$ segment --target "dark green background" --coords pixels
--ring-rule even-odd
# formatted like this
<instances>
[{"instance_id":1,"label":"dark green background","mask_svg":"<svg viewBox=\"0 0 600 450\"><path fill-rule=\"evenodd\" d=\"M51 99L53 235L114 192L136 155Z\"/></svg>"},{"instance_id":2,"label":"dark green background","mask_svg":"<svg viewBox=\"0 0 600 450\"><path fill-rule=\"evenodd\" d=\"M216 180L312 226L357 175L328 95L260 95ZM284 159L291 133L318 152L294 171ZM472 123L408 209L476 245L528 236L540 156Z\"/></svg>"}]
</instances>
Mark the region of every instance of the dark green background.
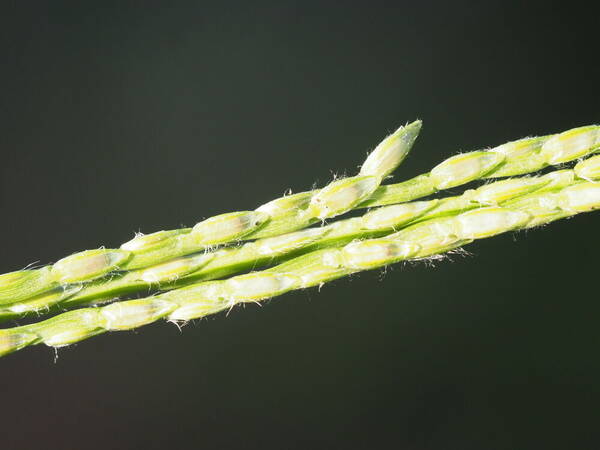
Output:
<instances>
[{"instance_id":1,"label":"dark green background","mask_svg":"<svg viewBox=\"0 0 600 450\"><path fill-rule=\"evenodd\" d=\"M291 188L296 191L327 183L334 173L353 172L368 150L396 126L419 117L425 122L422 136L394 180L417 175L453 153L491 146L528 135L550 133L600 121L598 87L600 76L597 14L569 2L561 11L546 5L516 6L521 2L214 2L3 2L0 12L0 152L0 274L34 262L49 263L81 249L118 246L139 230L148 232L188 225L217 213L254 208ZM104 335L57 353L40 345L0 360L0 449L227 448L292 449L349 448L452 449L593 449L600 443L600 339L597 276L599 215L589 214L525 233L511 234L470 245L471 255L434 265L410 264L337 281L321 289L290 293L259 308L253 305L189 325L180 333L174 325L160 323L135 332Z\"/></svg>"}]
</instances>

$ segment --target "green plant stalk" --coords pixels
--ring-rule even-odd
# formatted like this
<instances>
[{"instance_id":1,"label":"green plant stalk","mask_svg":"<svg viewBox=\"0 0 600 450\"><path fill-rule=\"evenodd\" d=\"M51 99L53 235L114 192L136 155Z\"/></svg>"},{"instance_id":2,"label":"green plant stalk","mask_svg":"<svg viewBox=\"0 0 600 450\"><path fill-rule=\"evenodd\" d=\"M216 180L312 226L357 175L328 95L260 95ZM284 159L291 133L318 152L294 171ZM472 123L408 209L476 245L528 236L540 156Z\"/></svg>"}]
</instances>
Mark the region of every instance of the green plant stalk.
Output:
<instances>
[{"instance_id":1,"label":"green plant stalk","mask_svg":"<svg viewBox=\"0 0 600 450\"><path fill-rule=\"evenodd\" d=\"M149 235L139 235L117 249L99 249L77 253L61 260L53 265L38 269L18 271L0 275L0 305L13 304L37 296L44 297L48 291L56 291L53 299L61 296L59 287L74 283L85 283L118 271L133 270L154 265L219 245L228 244L245 239L252 239L277 235L306 227L312 224L344 213L371 196L385 178L400 165L409 152L421 129L421 121L416 121L406 126L401 127L381 142L365 160L358 175L334 181L322 189L280 198L263 205L254 211L245 211L223 214L205 220L190 228L157 232ZM198 267L204 260L200 259L190 270Z\"/></svg>"},{"instance_id":2,"label":"green plant stalk","mask_svg":"<svg viewBox=\"0 0 600 450\"><path fill-rule=\"evenodd\" d=\"M164 291L202 281L226 277L238 272L278 262L292 255L311 251L322 248L344 244L354 239L383 236L415 222L464 211L482 206L497 205L539 189L554 189L574 183L576 179L575 171L563 170L538 177L520 178L498 181L464 193L463 195L436 200L406 203L374 209L362 216L338 221L326 226L309 229L277 237L248 242L237 248L228 248L217 251L207 264L193 272L177 276L172 280L163 280L157 287ZM75 294L62 305L76 304L92 300L106 300L120 294L152 287L150 283L141 282L153 268L149 268L141 273L128 273L120 280L115 280L111 292L104 292L105 286L98 282L98 286L91 286Z\"/></svg>"},{"instance_id":3,"label":"green plant stalk","mask_svg":"<svg viewBox=\"0 0 600 450\"><path fill-rule=\"evenodd\" d=\"M213 253L192 255L153 267L125 273L120 277L92 282L80 290L59 291L0 309L0 318L7 319L33 312L41 315L48 306L59 305L62 309L90 303L100 304L137 291L157 289L164 291L188 285L192 283L220 278L246 270L280 262L291 256L327 247L345 244L354 239L380 237L413 223L446 215L450 215L484 206L498 206L532 192L540 192L557 189L578 183L583 179L591 180L600 179L600 157L593 157L579 163L573 170L558 170L543 176L514 178L494 182L466 192L461 195L442 199L401 204L375 209L360 217L338 221L329 225L247 243L237 248L225 248ZM192 272L190 267L200 267Z\"/></svg>"},{"instance_id":4,"label":"green plant stalk","mask_svg":"<svg viewBox=\"0 0 600 450\"><path fill-rule=\"evenodd\" d=\"M273 201L253 211L224 214L199 223L193 228L157 232L149 235L141 235L126 243L119 249L100 249L78 253L65 258L55 265L34 270L26 270L0 275L0 304L11 304L38 296L43 297L50 291L54 291L52 298L55 303L63 298L59 286L75 282L86 282L109 274L117 269L121 271L150 266L202 250L209 246L243 239L247 240L277 235L309 226L316 221L342 213L355 206L363 207L378 206L408 201L432 194L439 190L460 185L478 178L511 176L535 171L549 165L558 164L582 157L596 150L600 144L600 126L580 127L557 135L536 138L528 138L505 144L487 151L475 151L452 157L438 165L430 172L396 185L377 187L383 178L402 162L417 136L422 124L418 121L396 131L382 142L367 158L359 176L337 181L319 191L305 192Z\"/></svg>"},{"instance_id":5,"label":"green plant stalk","mask_svg":"<svg viewBox=\"0 0 600 450\"><path fill-rule=\"evenodd\" d=\"M0 288L0 305L4 299L5 307L0 316L6 318L31 312L40 312L54 305L66 302L75 304L95 299L99 301L159 284L168 283L189 273L196 279L206 279L225 276L248 267L239 263L238 249L220 251L217 258L209 255L195 255L170 259L173 253L165 250L165 242L187 238L191 235L187 229L160 232L136 238L123 246L121 250L102 250L83 252L64 259L71 263L54 265L68 268L62 270L62 285L56 282L49 267L33 271L27 270L0 276L0 287L4 278L4 291ZM379 187L370 198L354 206L358 208L379 206L408 201L480 178L508 176L539 169L554 164L560 164L595 152L600 144L600 126L588 126L574 129L556 135L537 138L527 138L505 144L487 151L475 151L451 157L434 168L431 172L395 185ZM363 194L357 194L357 184L362 185L364 177L385 176L404 159L420 128L420 122L416 122L387 137L366 160L359 176L337 181L322 190L303 193L276 200L260 207L257 211L268 212L274 218L264 227L246 235L245 239L260 237L275 232L309 225L329 214L336 215L347 210ZM90 252L101 252L112 257L105 264L111 271L117 268L115 252L135 249L136 245L147 245L151 251L142 254L158 261L167 260L165 264L150 266L149 274L139 270L111 274L87 285L80 293L69 281L83 281L90 272L98 276L99 257L94 254L90 265ZM232 236L231 227L237 229L246 213L230 213L200 223L205 235ZM291 249L280 248L281 254L309 245L314 236L298 235L298 242L291 242ZM250 263L260 264L280 254L266 256L261 260L251 255L253 249L245 248ZM177 250L184 253L203 249L203 246L185 246ZM312 211L307 217L314 218L307 222L297 219L308 210ZM205 264L212 275L203 276L202 268ZM224 261L226 268L215 270ZM334 234L323 239L337 239ZM227 231L213 231L221 227ZM451 204L442 206L451 210ZM162 272L162 278L155 273Z\"/></svg>"},{"instance_id":6,"label":"green plant stalk","mask_svg":"<svg viewBox=\"0 0 600 450\"><path fill-rule=\"evenodd\" d=\"M104 332L134 329L161 319L177 322L184 322L231 308L236 304L255 302L280 295L291 290L312 287L357 272L374 269L408 259L419 259L446 252L474 241L510 231L534 227L566 217L600 208L600 184L587 180L559 189L532 193L510 202L508 207L489 206L420 222L384 238L357 240L343 246L314 251L264 271L236 276L226 280L203 282L151 297L114 303L103 307L77 309L34 324L0 330L0 355L5 355L28 346L42 343L56 348L66 346Z\"/></svg>"}]
</instances>

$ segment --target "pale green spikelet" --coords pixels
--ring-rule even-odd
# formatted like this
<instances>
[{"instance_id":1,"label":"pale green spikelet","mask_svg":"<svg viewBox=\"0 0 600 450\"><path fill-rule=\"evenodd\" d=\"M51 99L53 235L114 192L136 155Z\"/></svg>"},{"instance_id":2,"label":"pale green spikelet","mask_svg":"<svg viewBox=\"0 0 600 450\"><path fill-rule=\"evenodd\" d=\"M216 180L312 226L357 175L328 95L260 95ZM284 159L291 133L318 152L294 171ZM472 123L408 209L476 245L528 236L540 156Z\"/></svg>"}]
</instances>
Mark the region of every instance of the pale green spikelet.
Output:
<instances>
[{"instance_id":1,"label":"pale green spikelet","mask_svg":"<svg viewBox=\"0 0 600 450\"><path fill-rule=\"evenodd\" d=\"M298 210L302 210L307 208L315 192L303 192L296 194L288 195L271 201L259 207L255 210L269 215L273 219L278 219L286 216Z\"/></svg>"},{"instance_id":2,"label":"pale green spikelet","mask_svg":"<svg viewBox=\"0 0 600 450\"><path fill-rule=\"evenodd\" d=\"M42 313L52 306L65 301L73 296L82 290L83 286L79 284L74 285L60 286L22 301L6 305L5 307L0 309L0 316L11 317L15 315L24 315L30 313Z\"/></svg>"},{"instance_id":3,"label":"pale green spikelet","mask_svg":"<svg viewBox=\"0 0 600 450\"><path fill-rule=\"evenodd\" d=\"M323 283L348 274L351 272L344 264L344 257L340 249L336 248L327 248L329 249L318 250L298 257L267 270L267 272L272 272L288 274L292 274L300 278L301 282L301 287L305 288L319 285Z\"/></svg>"},{"instance_id":4,"label":"pale green spikelet","mask_svg":"<svg viewBox=\"0 0 600 450\"><path fill-rule=\"evenodd\" d=\"M399 240L380 238L353 242L343 247L342 252L342 256L344 260L344 266L354 270L368 270L407 259L416 255L420 249L420 245L415 243L398 241Z\"/></svg>"},{"instance_id":5,"label":"pale green spikelet","mask_svg":"<svg viewBox=\"0 0 600 450\"><path fill-rule=\"evenodd\" d=\"M138 234L131 240L121 245L121 249L130 251L132 254L131 258L127 261L126 270L133 270L162 262L173 257L181 256L181 244L180 237L184 236L190 233L191 229L175 230L161 231L149 234Z\"/></svg>"},{"instance_id":6,"label":"pale green spikelet","mask_svg":"<svg viewBox=\"0 0 600 450\"><path fill-rule=\"evenodd\" d=\"M445 217L430 220L410 226L405 229L391 235L387 238L407 242L411 242L419 245L419 249L415 257L423 257L428 256L442 252L447 249L462 245L467 241L460 236L457 222L455 217Z\"/></svg>"},{"instance_id":7,"label":"pale green spikelet","mask_svg":"<svg viewBox=\"0 0 600 450\"><path fill-rule=\"evenodd\" d=\"M148 250L153 250L164 244L165 241L172 237L191 231L188 229L182 229L178 230L160 231L154 233L148 234L139 233L131 240L121 245L121 249L133 252Z\"/></svg>"},{"instance_id":8,"label":"pale green spikelet","mask_svg":"<svg viewBox=\"0 0 600 450\"><path fill-rule=\"evenodd\" d=\"M557 190L571 185L578 182L576 174L573 170L565 169L567 170L557 170L549 173L538 178L543 180L547 180L550 182L539 190L543 191Z\"/></svg>"},{"instance_id":9,"label":"pale green spikelet","mask_svg":"<svg viewBox=\"0 0 600 450\"><path fill-rule=\"evenodd\" d=\"M527 211L531 217L528 223L528 227L540 226L559 219L567 217L572 214L560 207L561 201L560 194L553 192L542 192L523 197L507 203L506 206L515 209Z\"/></svg>"},{"instance_id":10,"label":"pale green spikelet","mask_svg":"<svg viewBox=\"0 0 600 450\"><path fill-rule=\"evenodd\" d=\"M16 328L12 328L14 329L0 330L0 357L19 350L26 346L34 344L39 338L37 334L25 331L21 331Z\"/></svg>"},{"instance_id":11,"label":"pale green spikelet","mask_svg":"<svg viewBox=\"0 0 600 450\"><path fill-rule=\"evenodd\" d=\"M514 176L534 172L548 165L545 156L541 154L541 150L548 137L542 137L526 138L515 141L509 142L493 148L490 151L504 155L504 161L489 174L483 178Z\"/></svg>"},{"instance_id":12,"label":"pale green spikelet","mask_svg":"<svg viewBox=\"0 0 600 450\"><path fill-rule=\"evenodd\" d=\"M104 321L100 313L100 308L86 308L60 314L56 316L38 323L33 324L25 328L38 335L40 342L53 347L60 347L72 344L93 336L104 331Z\"/></svg>"},{"instance_id":13,"label":"pale green spikelet","mask_svg":"<svg viewBox=\"0 0 600 450\"><path fill-rule=\"evenodd\" d=\"M246 245L251 246L256 248L256 252L260 255L266 256L271 258L285 254L292 251L300 249L309 245L324 237L332 229L325 227L311 228L296 232L289 233L279 236L269 238L265 238Z\"/></svg>"},{"instance_id":14,"label":"pale green spikelet","mask_svg":"<svg viewBox=\"0 0 600 450\"><path fill-rule=\"evenodd\" d=\"M565 210L574 212L575 213L588 212L600 208L600 184L592 182L584 182L579 184L567 187L560 192L561 200L562 200L561 205Z\"/></svg>"},{"instance_id":15,"label":"pale green spikelet","mask_svg":"<svg viewBox=\"0 0 600 450\"><path fill-rule=\"evenodd\" d=\"M63 283L72 283L93 280L119 268L122 265L131 257L131 253L125 250L100 248L100 249L84 251L71 255L56 262L52 267L52 272L58 282Z\"/></svg>"},{"instance_id":16,"label":"pale green spikelet","mask_svg":"<svg viewBox=\"0 0 600 450\"><path fill-rule=\"evenodd\" d=\"M569 162L587 155L597 150L600 146L600 126L586 126L566 131L550 138L543 144L541 154L545 157L548 164L553 165Z\"/></svg>"},{"instance_id":17,"label":"pale green spikelet","mask_svg":"<svg viewBox=\"0 0 600 450\"><path fill-rule=\"evenodd\" d=\"M537 190L549 184L552 181L543 177L525 177L521 178L515 178L503 180L488 184L482 186L473 191L472 200L484 205L497 205L508 200Z\"/></svg>"},{"instance_id":18,"label":"pale green spikelet","mask_svg":"<svg viewBox=\"0 0 600 450\"><path fill-rule=\"evenodd\" d=\"M268 214L258 211L243 211L241 212L229 213L218 215L200 222L193 227L190 235L199 243L205 246L214 245L239 239L263 226L270 218Z\"/></svg>"},{"instance_id":19,"label":"pale green spikelet","mask_svg":"<svg viewBox=\"0 0 600 450\"><path fill-rule=\"evenodd\" d=\"M279 295L301 286L301 281L299 277L291 274L277 274L265 272L254 272L248 274L235 277L225 281L222 285L225 298L232 304L247 302L253 302Z\"/></svg>"},{"instance_id":20,"label":"pale green spikelet","mask_svg":"<svg viewBox=\"0 0 600 450\"><path fill-rule=\"evenodd\" d=\"M223 281L214 281L201 283L190 287L183 288L163 294L159 297L164 300L170 301L176 304L177 308L169 314L168 320L175 321L188 321L197 318L216 313L231 307L231 305L222 292Z\"/></svg>"},{"instance_id":21,"label":"pale green spikelet","mask_svg":"<svg viewBox=\"0 0 600 450\"><path fill-rule=\"evenodd\" d=\"M132 300L119 302L100 308L100 314L103 318L102 327L107 330L127 330L136 328L154 322L159 319L164 317L176 309L177 305L171 302L161 300L157 298L146 298L148 299Z\"/></svg>"},{"instance_id":22,"label":"pale green spikelet","mask_svg":"<svg viewBox=\"0 0 600 450\"><path fill-rule=\"evenodd\" d=\"M575 173L579 178L587 180L595 180L600 179L600 154L589 158L578 163L574 168Z\"/></svg>"},{"instance_id":23,"label":"pale green spikelet","mask_svg":"<svg viewBox=\"0 0 600 450\"><path fill-rule=\"evenodd\" d=\"M384 139L369 155L361 167L359 176L375 176L380 178L384 178L394 171L402 162L405 159L419 134L422 126L422 122L418 120L408 125L399 128L392 134Z\"/></svg>"},{"instance_id":24,"label":"pale green spikelet","mask_svg":"<svg viewBox=\"0 0 600 450\"><path fill-rule=\"evenodd\" d=\"M362 220L362 224L366 229L371 230L394 229L420 217L438 205L439 200L435 199L430 201L413 202L396 205L387 206L370 211L363 216Z\"/></svg>"},{"instance_id":25,"label":"pale green spikelet","mask_svg":"<svg viewBox=\"0 0 600 450\"><path fill-rule=\"evenodd\" d=\"M434 184L437 189L445 189L468 183L469 182L483 177L503 162L505 156L500 153L487 151L476 151L457 155L446 160L433 168L430 174Z\"/></svg>"},{"instance_id":26,"label":"pale green spikelet","mask_svg":"<svg viewBox=\"0 0 600 450\"><path fill-rule=\"evenodd\" d=\"M458 225L457 232L459 237L466 240L487 238L499 234L516 229L526 224L531 218L527 212L507 209L500 207L486 207L463 213L459 215L456 219Z\"/></svg>"},{"instance_id":27,"label":"pale green spikelet","mask_svg":"<svg viewBox=\"0 0 600 450\"><path fill-rule=\"evenodd\" d=\"M369 197L370 197L379 184L379 178L372 176L361 176L338 180L332 183L312 197L308 211L311 216L321 220L336 216L351 209Z\"/></svg>"},{"instance_id":28,"label":"pale green spikelet","mask_svg":"<svg viewBox=\"0 0 600 450\"><path fill-rule=\"evenodd\" d=\"M34 296L57 285L55 278L50 267L43 267L43 268L31 270L22 270L0 275L0 305L4 305L19 302L25 300Z\"/></svg>"}]
</instances>

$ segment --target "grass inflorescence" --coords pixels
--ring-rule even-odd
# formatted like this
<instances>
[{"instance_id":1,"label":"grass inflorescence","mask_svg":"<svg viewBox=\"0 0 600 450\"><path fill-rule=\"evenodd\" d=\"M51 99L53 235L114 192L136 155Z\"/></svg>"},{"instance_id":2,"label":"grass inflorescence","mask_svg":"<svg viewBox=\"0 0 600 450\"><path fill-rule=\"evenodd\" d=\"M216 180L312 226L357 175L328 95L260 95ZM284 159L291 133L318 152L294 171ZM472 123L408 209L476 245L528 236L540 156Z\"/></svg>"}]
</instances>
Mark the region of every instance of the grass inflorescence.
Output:
<instances>
[{"instance_id":1,"label":"grass inflorescence","mask_svg":"<svg viewBox=\"0 0 600 450\"><path fill-rule=\"evenodd\" d=\"M0 275L0 319L36 315L38 322L0 330L0 356L37 343L59 348L107 331L130 330L161 319L183 323L228 309L238 304L264 300L292 290L313 287L357 272L379 268L401 261L429 258L459 249L473 241L514 230L529 229L600 207L600 156L590 156L600 149L600 126L587 126L552 135L523 139L488 149L464 153L448 158L428 172L394 185L381 184L405 159L421 129L420 120L399 128L372 151L356 176L337 179L324 188L278 198L254 210L222 214L203 221L190 228L139 235L115 249L88 250L68 256L49 266ZM419 199L478 180L485 180L481 186L451 197ZM577 160L573 167L554 170L542 175L532 174L550 166L561 165ZM360 216L334 220L347 211L370 208ZM128 296L150 291L150 297L132 299Z\"/></svg>"}]
</instances>

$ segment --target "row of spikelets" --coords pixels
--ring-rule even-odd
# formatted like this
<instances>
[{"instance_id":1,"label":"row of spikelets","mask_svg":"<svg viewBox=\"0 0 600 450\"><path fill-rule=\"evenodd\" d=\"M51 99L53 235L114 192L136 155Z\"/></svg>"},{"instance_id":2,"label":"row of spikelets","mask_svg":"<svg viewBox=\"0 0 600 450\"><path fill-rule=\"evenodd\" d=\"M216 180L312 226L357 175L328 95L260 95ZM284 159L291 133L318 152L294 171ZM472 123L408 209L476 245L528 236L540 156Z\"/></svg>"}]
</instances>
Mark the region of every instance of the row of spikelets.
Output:
<instances>
[{"instance_id":1,"label":"row of spikelets","mask_svg":"<svg viewBox=\"0 0 600 450\"><path fill-rule=\"evenodd\" d=\"M69 256L50 266L0 275L0 318L58 313L49 319L22 326L0 329L0 356L37 343L61 347L107 331L132 329L162 319L184 322L228 309L239 303L254 302L280 295L290 290L315 286L340 277L409 259L424 258L450 251L476 240L515 230L534 227L600 207L600 156L590 156L600 149L600 126L587 126L548 136L522 139L490 149L459 154L445 160L429 172L397 184L380 185L406 157L421 130L421 121L416 121L397 130L381 142L369 155L356 176L336 180L324 188L276 199L254 210L223 214L203 221L190 228L139 235L119 248L89 250ZM458 196L420 201L414 200L477 180L491 178L507 178L470 189ZM577 160L573 168L552 171L544 175L515 177ZM323 222L358 208L372 208L361 217ZM146 291L150 288L156 295L134 300L121 300L128 294ZM260 266L271 266L265 270L243 273Z\"/></svg>"}]
</instances>

